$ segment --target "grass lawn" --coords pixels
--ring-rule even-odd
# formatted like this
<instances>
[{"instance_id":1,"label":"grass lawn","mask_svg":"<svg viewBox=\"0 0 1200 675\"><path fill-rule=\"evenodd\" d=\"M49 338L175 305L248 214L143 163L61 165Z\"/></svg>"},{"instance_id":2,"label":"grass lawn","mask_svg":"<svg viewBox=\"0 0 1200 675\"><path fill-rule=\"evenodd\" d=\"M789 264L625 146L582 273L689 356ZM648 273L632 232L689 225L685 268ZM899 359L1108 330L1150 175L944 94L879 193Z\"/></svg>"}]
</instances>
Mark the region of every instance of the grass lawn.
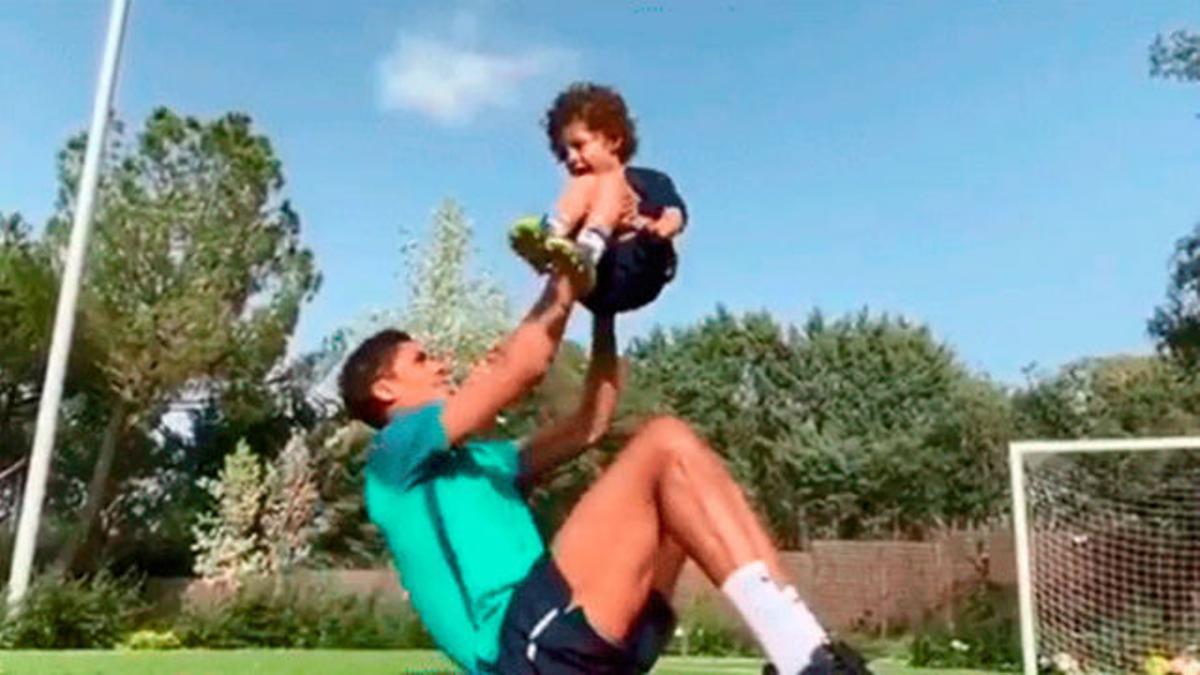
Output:
<instances>
[{"instance_id":1,"label":"grass lawn","mask_svg":"<svg viewBox=\"0 0 1200 675\"><path fill-rule=\"evenodd\" d=\"M269 675L398 675L402 673L421 673L452 672L447 661L435 652L409 651L256 650L234 651L185 651L168 652L68 651L24 651L0 652L0 675L224 675L237 673ZM655 672L664 675L718 673L731 675L756 674L760 672L759 662L752 659L726 659L665 657ZM913 669L903 666L898 661L885 659L872 663L872 670L879 675L982 675L983 671Z\"/></svg>"}]
</instances>

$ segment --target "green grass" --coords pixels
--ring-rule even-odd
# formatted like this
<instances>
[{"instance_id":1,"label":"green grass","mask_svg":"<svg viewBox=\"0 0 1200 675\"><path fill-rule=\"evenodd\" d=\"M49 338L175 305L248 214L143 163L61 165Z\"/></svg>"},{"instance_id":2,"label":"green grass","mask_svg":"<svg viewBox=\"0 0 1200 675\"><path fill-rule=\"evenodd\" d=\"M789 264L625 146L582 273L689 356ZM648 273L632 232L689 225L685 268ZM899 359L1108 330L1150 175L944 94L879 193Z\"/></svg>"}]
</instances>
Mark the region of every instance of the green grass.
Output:
<instances>
[{"instance_id":1,"label":"green grass","mask_svg":"<svg viewBox=\"0 0 1200 675\"><path fill-rule=\"evenodd\" d=\"M70 651L22 651L0 652L0 675L225 675L231 673L258 675L392 675L419 673L453 672L448 661L435 652L425 651L244 650L226 651L202 651L186 650L170 652ZM754 659L736 659L664 657L655 672L664 675L704 674L747 675L760 673L760 662ZM883 659L872 663L872 669L878 675L983 675L984 671L918 669L905 667L895 660Z\"/></svg>"}]
</instances>

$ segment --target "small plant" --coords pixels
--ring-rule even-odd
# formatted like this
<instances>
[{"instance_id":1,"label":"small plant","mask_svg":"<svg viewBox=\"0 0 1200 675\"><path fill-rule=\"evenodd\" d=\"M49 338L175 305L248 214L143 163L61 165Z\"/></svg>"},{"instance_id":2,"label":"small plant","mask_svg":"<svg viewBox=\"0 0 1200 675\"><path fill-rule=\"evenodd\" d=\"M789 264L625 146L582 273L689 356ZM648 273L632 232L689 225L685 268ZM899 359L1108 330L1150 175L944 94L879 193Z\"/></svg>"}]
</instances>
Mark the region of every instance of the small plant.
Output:
<instances>
[{"instance_id":1,"label":"small plant","mask_svg":"<svg viewBox=\"0 0 1200 675\"><path fill-rule=\"evenodd\" d=\"M982 668L994 670L1017 671L1021 660L1019 630L1016 618L1003 593L997 589L984 585L968 597L956 621L950 626L935 626L916 635L910 645L909 662L911 666L946 668Z\"/></svg>"},{"instance_id":2,"label":"small plant","mask_svg":"<svg viewBox=\"0 0 1200 675\"><path fill-rule=\"evenodd\" d=\"M156 651L179 649L183 646L178 636L172 630L160 631L149 629L142 629L128 635L121 647L125 649L137 651L141 650Z\"/></svg>"}]
</instances>

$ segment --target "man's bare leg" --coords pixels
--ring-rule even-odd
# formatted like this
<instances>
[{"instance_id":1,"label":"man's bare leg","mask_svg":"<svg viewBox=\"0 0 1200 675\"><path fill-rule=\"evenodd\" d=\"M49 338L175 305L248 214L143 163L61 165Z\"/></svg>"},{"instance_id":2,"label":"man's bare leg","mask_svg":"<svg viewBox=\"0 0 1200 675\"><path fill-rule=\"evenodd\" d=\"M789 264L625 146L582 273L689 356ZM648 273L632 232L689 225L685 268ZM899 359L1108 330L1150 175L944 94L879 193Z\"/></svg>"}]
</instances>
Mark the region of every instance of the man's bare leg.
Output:
<instances>
[{"instance_id":1,"label":"man's bare leg","mask_svg":"<svg viewBox=\"0 0 1200 675\"><path fill-rule=\"evenodd\" d=\"M778 548L764 527L756 513L749 504L742 489L736 482L731 481L725 486L728 493L726 497L739 506L738 510L741 516L739 521L744 530L749 534L756 558L763 561L767 566L772 578L781 585L794 585L794 580L782 565L778 553Z\"/></svg>"},{"instance_id":2,"label":"man's bare leg","mask_svg":"<svg viewBox=\"0 0 1200 675\"><path fill-rule=\"evenodd\" d=\"M811 651L825 639L815 620L807 625L782 597L782 591L767 578L767 567L756 551L764 542L742 524L755 518L742 499L733 498L729 486L736 486L719 457L683 422L664 417L647 424L622 451L614 463L580 501L560 531L554 546L555 560L592 625L604 634L622 639L629 632L655 581L664 541L675 541L738 606L738 592L728 590L731 584L739 589L759 584L764 602L744 602L738 607L773 660L784 662L786 670L805 661Z\"/></svg>"},{"instance_id":3,"label":"man's bare leg","mask_svg":"<svg viewBox=\"0 0 1200 675\"><path fill-rule=\"evenodd\" d=\"M726 500L710 500L706 506L692 485L704 479L706 460L686 447L674 445L667 438L678 424L665 420L646 424L576 506L554 540L555 559L574 592L576 602L584 607L592 624L608 635L622 638L645 601L655 577L656 559L665 541L675 540L712 580L719 585L738 565L754 560L754 546L741 527L737 516L724 507Z\"/></svg>"},{"instance_id":4,"label":"man's bare leg","mask_svg":"<svg viewBox=\"0 0 1200 675\"><path fill-rule=\"evenodd\" d=\"M684 564L687 559L686 551L672 539L667 538L660 546L655 556L651 584L651 588L668 600L672 597Z\"/></svg>"}]
</instances>

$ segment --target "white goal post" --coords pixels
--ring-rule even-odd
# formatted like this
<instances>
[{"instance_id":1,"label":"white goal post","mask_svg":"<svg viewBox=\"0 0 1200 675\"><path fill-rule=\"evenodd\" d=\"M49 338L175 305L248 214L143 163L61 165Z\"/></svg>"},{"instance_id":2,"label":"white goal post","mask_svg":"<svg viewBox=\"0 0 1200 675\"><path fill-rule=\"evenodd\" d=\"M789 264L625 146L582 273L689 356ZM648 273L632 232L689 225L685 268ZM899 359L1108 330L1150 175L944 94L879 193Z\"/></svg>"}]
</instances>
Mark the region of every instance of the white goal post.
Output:
<instances>
[{"instance_id":1,"label":"white goal post","mask_svg":"<svg viewBox=\"0 0 1200 675\"><path fill-rule=\"evenodd\" d=\"M1013 515L1024 673L1034 675L1047 660L1057 661L1060 668L1087 673L1144 671L1150 660L1195 659L1200 648L1200 437L1012 442L1009 449Z\"/></svg>"}]
</instances>

